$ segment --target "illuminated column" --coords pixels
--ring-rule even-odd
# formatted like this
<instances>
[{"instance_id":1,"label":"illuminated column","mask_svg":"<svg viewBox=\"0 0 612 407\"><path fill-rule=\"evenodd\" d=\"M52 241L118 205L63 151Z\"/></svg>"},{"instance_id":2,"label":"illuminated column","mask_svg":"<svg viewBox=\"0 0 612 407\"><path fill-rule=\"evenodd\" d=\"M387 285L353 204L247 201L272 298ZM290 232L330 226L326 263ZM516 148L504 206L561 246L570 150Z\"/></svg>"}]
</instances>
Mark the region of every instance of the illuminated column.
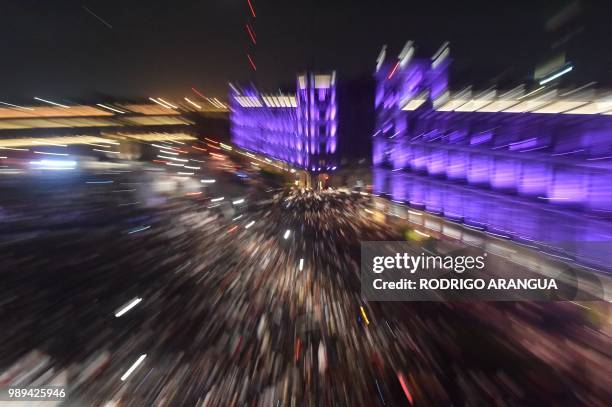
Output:
<instances>
[{"instance_id":1,"label":"illuminated column","mask_svg":"<svg viewBox=\"0 0 612 407\"><path fill-rule=\"evenodd\" d=\"M305 146L304 166L312 171L328 171L336 169L338 164L336 159L337 145L337 129L338 125L336 93L336 76L334 71L332 74L314 74L308 73L298 76L297 85L297 124L299 141Z\"/></svg>"}]
</instances>

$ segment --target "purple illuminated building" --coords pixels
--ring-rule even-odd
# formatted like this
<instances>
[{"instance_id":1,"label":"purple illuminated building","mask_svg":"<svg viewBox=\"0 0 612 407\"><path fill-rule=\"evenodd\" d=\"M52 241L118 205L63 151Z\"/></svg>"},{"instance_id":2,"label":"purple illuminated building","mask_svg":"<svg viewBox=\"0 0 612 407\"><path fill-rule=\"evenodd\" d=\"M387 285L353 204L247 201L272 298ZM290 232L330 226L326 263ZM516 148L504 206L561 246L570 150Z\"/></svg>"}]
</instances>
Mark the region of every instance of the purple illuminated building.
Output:
<instances>
[{"instance_id":1,"label":"purple illuminated building","mask_svg":"<svg viewBox=\"0 0 612 407\"><path fill-rule=\"evenodd\" d=\"M612 98L592 89L561 89L556 76L542 79L528 90L524 85L504 92L493 88L479 92L469 88L454 92L449 86L450 51L447 43L431 58L416 58L413 43L408 42L398 57L388 57L384 48L377 61L375 106L376 124L373 134L374 191L397 201L512 238L543 241L612 239L612 228L609 221L597 222L597 233L586 231L595 218L608 218L612 211ZM574 221L572 228L560 221L548 223L552 219L567 219L559 214L568 214ZM580 228L576 226L576 219L582 219ZM540 229L546 223L546 231Z\"/></svg>"},{"instance_id":2,"label":"purple illuminated building","mask_svg":"<svg viewBox=\"0 0 612 407\"><path fill-rule=\"evenodd\" d=\"M235 144L245 149L278 159L313 172L333 171L337 168L338 128L336 89L336 72L329 74L304 74L298 76L296 94L264 94L253 88L240 90L232 87L230 98L231 105L230 122L232 139Z\"/></svg>"}]
</instances>

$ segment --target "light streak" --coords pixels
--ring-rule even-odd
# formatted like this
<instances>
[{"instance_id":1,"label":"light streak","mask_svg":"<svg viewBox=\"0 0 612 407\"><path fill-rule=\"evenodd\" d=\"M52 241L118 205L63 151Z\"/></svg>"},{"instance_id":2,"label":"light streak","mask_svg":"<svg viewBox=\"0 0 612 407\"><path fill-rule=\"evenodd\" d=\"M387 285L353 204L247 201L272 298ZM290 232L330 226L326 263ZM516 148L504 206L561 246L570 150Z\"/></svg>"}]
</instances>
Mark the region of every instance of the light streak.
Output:
<instances>
[{"instance_id":1,"label":"light streak","mask_svg":"<svg viewBox=\"0 0 612 407\"><path fill-rule=\"evenodd\" d=\"M70 107L65 105L47 100L42 98L36 97L34 97L34 99L39 101L43 102L60 107L66 108L70 108Z\"/></svg>"},{"instance_id":2,"label":"light streak","mask_svg":"<svg viewBox=\"0 0 612 407\"><path fill-rule=\"evenodd\" d=\"M130 234L137 233L148 229L152 227L150 226L145 226L143 227L137 228L130 231L127 233Z\"/></svg>"},{"instance_id":3,"label":"light streak","mask_svg":"<svg viewBox=\"0 0 612 407\"><path fill-rule=\"evenodd\" d=\"M400 64L400 61L397 61L387 78L388 80L392 78L394 75L396 71Z\"/></svg>"},{"instance_id":4,"label":"light streak","mask_svg":"<svg viewBox=\"0 0 612 407\"><path fill-rule=\"evenodd\" d=\"M412 404L413 406L413 398L407 386L406 381L403 374L399 372L397 374L398 379L400 382L402 388L411 406Z\"/></svg>"},{"instance_id":5,"label":"light streak","mask_svg":"<svg viewBox=\"0 0 612 407\"><path fill-rule=\"evenodd\" d=\"M247 24L245 25L248 33L254 45L255 43L256 45L256 38L254 33L251 29L249 24Z\"/></svg>"},{"instance_id":6,"label":"light streak","mask_svg":"<svg viewBox=\"0 0 612 407\"><path fill-rule=\"evenodd\" d=\"M103 104L98 103L96 105L101 107L121 114L126 113L126 112L113 108L109 106L107 106Z\"/></svg>"},{"instance_id":7,"label":"light streak","mask_svg":"<svg viewBox=\"0 0 612 407\"><path fill-rule=\"evenodd\" d=\"M415 232L420 235L424 237L428 238L432 237L430 235L415 229L414 230Z\"/></svg>"},{"instance_id":8,"label":"light streak","mask_svg":"<svg viewBox=\"0 0 612 407\"><path fill-rule=\"evenodd\" d=\"M530 92L525 95L518 98L517 100L521 100L530 96L536 93L545 88L545 86L541 86L541 87Z\"/></svg>"},{"instance_id":9,"label":"light streak","mask_svg":"<svg viewBox=\"0 0 612 407\"><path fill-rule=\"evenodd\" d=\"M201 106L190 100L189 98L185 97L183 98L190 104L195 107L199 109L201 109Z\"/></svg>"},{"instance_id":10,"label":"light streak","mask_svg":"<svg viewBox=\"0 0 612 407\"><path fill-rule=\"evenodd\" d=\"M251 2L251 0L247 0L250 10L252 14L253 18L256 18L256 14L253 6Z\"/></svg>"},{"instance_id":11,"label":"light streak","mask_svg":"<svg viewBox=\"0 0 612 407\"><path fill-rule=\"evenodd\" d=\"M224 109L227 107L215 97L216 98L213 98L214 101L219 104L219 107Z\"/></svg>"},{"instance_id":12,"label":"light streak","mask_svg":"<svg viewBox=\"0 0 612 407\"><path fill-rule=\"evenodd\" d=\"M0 104L12 107L24 109L29 110L34 110L33 108L27 107L16 105L9 103L0 101Z\"/></svg>"},{"instance_id":13,"label":"light streak","mask_svg":"<svg viewBox=\"0 0 612 407\"><path fill-rule=\"evenodd\" d=\"M573 70L573 66L568 66L568 67L557 73L547 78L540 81L539 84L542 85L543 85L558 78L563 75Z\"/></svg>"},{"instance_id":14,"label":"light streak","mask_svg":"<svg viewBox=\"0 0 612 407\"><path fill-rule=\"evenodd\" d=\"M170 109L172 108L170 106L165 104L160 101L156 100L155 98L149 97L149 101L150 100L159 105L165 108Z\"/></svg>"},{"instance_id":15,"label":"light streak","mask_svg":"<svg viewBox=\"0 0 612 407\"><path fill-rule=\"evenodd\" d=\"M106 150L96 149L92 149L92 151L96 151L101 152L115 154L120 154L120 152Z\"/></svg>"},{"instance_id":16,"label":"light streak","mask_svg":"<svg viewBox=\"0 0 612 407\"><path fill-rule=\"evenodd\" d=\"M158 100L166 104L175 109L178 109L178 107L169 102L168 102L160 97L159 96Z\"/></svg>"},{"instance_id":17,"label":"light streak","mask_svg":"<svg viewBox=\"0 0 612 407\"><path fill-rule=\"evenodd\" d=\"M51 160L43 159L39 161L31 161L30 164L32 165L43 166L37 168L41 169L45 169L70 170L75 168L77 163L76 161L60 160Z\"/></svg>"},{"instance_id":18,"label":"light streak","mask_svg":"<svg viewBox=\"0 0 612 407\"><path fill-rule=\"evenodd\" d=\"M130 375L142 362L146 357L148 355L144 354L140 356L136 361L121 377L121 381L125 381Z\"/></svg>"},{"instance_id":19,"label":"light streak","mask_svg":"<svg viewBox=\"0 0 612 407\"><path fill-rule=\"evenodd\" d=\"M199 96L204 99L206 99L206 97L195 88L193 87L190 89Z\"/></svg>"},{"instance_id":20,"label":"light streak","mask_svg":"<svg viewBox=\"0 0 612 407\"><path fill-rule=\"evenodd\" d=\"M221 108L223 107L219 105L214 99L215 98L208 98L207 96L206 100L215 107L217 108Z\"/></svg>"},{"instance_id":21,"label":"light streak","mask_svg":"<svg viewBox=\"0 0 612 407\"><path fill-rule=\"evenodd\" d=\"M258 70L257 69L255 64L250 55L251 54L247 54L247 57L254 71Z\"/></svg>"},{"instance_id":22,"label":"light streak","mask_svg":"<svg viewBox=\"0 0 612 407\"><path fill-rule=\"evenodd\" d=\"M363 318L366 323L366 325L369 325L369 319L368 319L364 309L363 306L360 306L360 308L361 314Z\"/></svg>"},{"instance_id":23,"label":"light streak","mask_svg":"<svg viewBox=\"0 0 612 407\"><path fill-rule=\"evenodd\" d=\"M131 301L117 312L115 313L115 317L120 317L136 306L136 305L142 301L142 298L137 297Z\"/></svg>"},{"instance_id":24,"label":"light streak","mask_svg":"<svg viewBox=\"0 0 612 407\"><path fill-rule=\"evenodd\" d=\"M85 6L82 6L82 8L101 22L109 28L113 29L113 26L96 14L91 10Z\"/></svg>"},{"instance_id":25,"label":"light streak","mask_svg":"<svg viewBox=\"0 0 612 407\"><path fill-rule=\"evenodd\" d=\"M62 156L68 156L68 154L66 153L55 153L49 152L33 151L34 153L39 154L47 155Z\"/></svg>"}]
</instances>

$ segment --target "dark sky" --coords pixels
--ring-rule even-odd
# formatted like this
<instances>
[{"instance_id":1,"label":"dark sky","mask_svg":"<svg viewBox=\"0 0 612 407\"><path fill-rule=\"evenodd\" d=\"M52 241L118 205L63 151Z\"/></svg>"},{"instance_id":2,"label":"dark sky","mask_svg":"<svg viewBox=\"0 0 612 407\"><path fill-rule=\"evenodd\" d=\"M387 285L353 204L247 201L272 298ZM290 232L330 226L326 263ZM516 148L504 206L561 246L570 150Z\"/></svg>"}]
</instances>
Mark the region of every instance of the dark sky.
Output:
<instances>
[{"instance_id":1,"label":"dark sky","mask_svg":"<svg viewBox=\"0 0 612 407\"><path fill-rule=\"evenodd\" d=\"M252 0L257 14L255 22L257 45L253 51L244 26L250 16L247 0L152 1L120 0L89 0L82 2L67 0L3 0L0 5L0 100L29 101L33 96L85 100L97 94L107 94L119 98L147 96L180 97L191 94L190 87L195 86L207 95L225 98L228 80L254 80L263 88L273 90L280 86L292 85L297 71L309 67L325 70L336 68L340 77L350 78L371 74L381 45L388 44L393 55L397 55L407 38L416 41L418 54L429 57L445 39L451 41L454 81L486 84L498 75L518 80L528 77L537 61L547 56L552 43L567 33L580 32L565 47L576 66L572 76L576 82L612 78L611 28L607 20L612 10L583 1L579 15L558 33L545 32L546 20L567 1L441 1L333 0ZM246 52L253 53L258 69L254 76L246 59ZM107 22L112 29L87 12L85 6Z\"/></svg>"}]
</instances>

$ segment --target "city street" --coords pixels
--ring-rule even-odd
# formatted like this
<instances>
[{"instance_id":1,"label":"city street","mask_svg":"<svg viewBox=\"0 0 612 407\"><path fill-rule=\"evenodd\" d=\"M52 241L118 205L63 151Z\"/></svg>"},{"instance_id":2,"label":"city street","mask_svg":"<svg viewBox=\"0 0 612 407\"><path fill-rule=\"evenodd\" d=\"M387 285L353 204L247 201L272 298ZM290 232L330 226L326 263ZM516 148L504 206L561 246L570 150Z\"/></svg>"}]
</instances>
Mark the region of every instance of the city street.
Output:
<instances>
[{"instance_id":1,"label":"city street","mask_svg":"<svg viewBox=\"0 0 612 407\"><path fill-rule=\"evenodd\" d=\"M605 406L610 398L610 357L601 327L609 322L593 321L595 312L575 303L368 303L361 297L359 281L360 240L403 240L386 226L363 215L371 206L367 196L336 191L325 192L273 190L250 202L248 186L230 186L230 174L220 175L212 191L170 197L155 205L127 204L157 176L134 171L105 174L107 183L87 184L101 175L84 173L69 179L29 179L27 192L13 185L12 203L3 208L12 232L3 236L1 256L2 271L1 382L27 384L54 381L70 389L66 405L259 405L263 406L342 405L505 405L580 404Z\"/></svg>"}]
</instances>

